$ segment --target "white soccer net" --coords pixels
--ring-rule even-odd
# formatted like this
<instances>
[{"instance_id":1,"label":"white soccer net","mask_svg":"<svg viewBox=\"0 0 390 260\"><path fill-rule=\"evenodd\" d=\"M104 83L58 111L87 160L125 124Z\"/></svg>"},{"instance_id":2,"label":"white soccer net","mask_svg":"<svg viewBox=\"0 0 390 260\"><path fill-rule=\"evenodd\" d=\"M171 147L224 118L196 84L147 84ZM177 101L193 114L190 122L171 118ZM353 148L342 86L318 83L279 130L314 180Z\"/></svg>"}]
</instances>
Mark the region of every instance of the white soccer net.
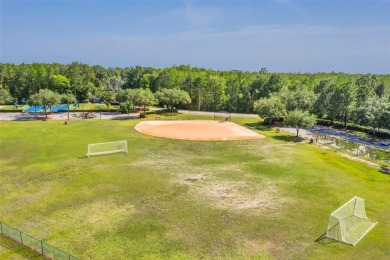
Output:
<instances>
[{"instance_id":1,"label":"white soccer net","mask_svg":"<svg viewBox=\"0 0 390 260\"><path fill-rule=\"evenodd\" d=\"M128 153L127 139L123 141L110 142L102 143L88 144L88 148L87 157L89 157L95 155L100 155L116 153L123 152Z\"/></svg>"},{"instance_id":2,"label":"white soccer net","mask_svg":"<svg viewBox=\"0 0 390 260\"><path fill-rule=\"evenodd\" d=\"M354 197L349 201L337 210L330 214L327 231L326 233L326 237L351 245L355 245L362 238L375 226L376 222L371 220L367 218L365 210L365 206L364 199L358 197Z\"/></svg>"}]
</instances>

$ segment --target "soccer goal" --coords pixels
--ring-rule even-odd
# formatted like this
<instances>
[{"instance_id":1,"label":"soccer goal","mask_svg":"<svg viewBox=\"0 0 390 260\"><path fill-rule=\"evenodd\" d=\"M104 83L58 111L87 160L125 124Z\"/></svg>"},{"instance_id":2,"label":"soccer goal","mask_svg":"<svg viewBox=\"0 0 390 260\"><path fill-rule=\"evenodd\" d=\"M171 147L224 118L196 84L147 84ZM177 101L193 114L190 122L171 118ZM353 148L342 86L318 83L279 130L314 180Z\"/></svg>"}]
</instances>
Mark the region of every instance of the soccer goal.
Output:
<instances>
[{"instance_id":1,"label":"soccer goal","mask_svg":"<svg viewBox=\"0 0 390 260\"><path fill-rule=\"evenodd\" d=\"M87 157L93 156L96 155L100 155L116 153L123 152L128 153L127 139L123 141L109 142L102 143L88 144L88 148Z\"/></svg>"},{"instance_id":2,"label":"soccer goal","mask_svg":"<svg viewBox=\"0 0 390 260\"><path fill-rule=\"evenodd\" d=\"M327 228L326 237L351 245L355 245L375 226L376 222L367 218L365 210L365 204L364 199L358 197L354 197L349 201L338 209L332 213L330 215Z\"/></svg>"}]
</instances>

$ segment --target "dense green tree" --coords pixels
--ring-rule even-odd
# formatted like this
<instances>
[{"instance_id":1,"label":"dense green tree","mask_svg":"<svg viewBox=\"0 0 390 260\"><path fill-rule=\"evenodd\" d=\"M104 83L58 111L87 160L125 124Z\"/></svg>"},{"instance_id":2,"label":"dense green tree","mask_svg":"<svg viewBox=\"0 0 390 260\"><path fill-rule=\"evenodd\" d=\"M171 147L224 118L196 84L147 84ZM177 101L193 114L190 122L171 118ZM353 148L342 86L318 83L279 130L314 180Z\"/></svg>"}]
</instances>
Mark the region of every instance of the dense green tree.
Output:
<instances>
[{"instance_id":1,"label":"dense green tree","mask_svg":"<svg viewBox=\"0 0 390 260\"><path fill-rule=\"evenodd\" d=\"M299 110L310 111L313 107L314 104L316 100L316 95L311 91L301 88L297 88L293 87L294 91L290 90L287 90L279 92L278 95L283 103L285 104L287 112L288 111Z\"/></svg>"},{"instance_id":2,"label":"dense green tree","mask_svg":"<svg viewBox=\"0 0 390 260\"><path fill-rule=\"evenodd\" d=\"M327 80L323 80L318 83L314 89L314 93L318 96L314 105L314 111L318 116L323 117L325 116L330 119L333 125L333 122L339 114L340 108L340 100L338 96L340 92L340 89L336 83L333 80L329 79Z\"/></svg>"},{"instance_id":3,"label":"dense green tree","mask_svg":"<svg viewBox=\"0 0 390 260\"><path fill-rule=\"evenodd\" d=\"M230 71L217 71L209 69L192 67L188 65L175 66L162 69L137 66L129 68L107 68L97 65L93 66L76 62L70 64L46 63L20 64L0 64L0 83L11 95L14 100L25 100L42 89L48 89L62 93L68 93L67 88L82 102L86 102L97 97L103 97L105 92L110 92L120 98L122 89L149 89L154 93L165 88L183 90L189 93L192 103L181 106L191 109L214 111L215 110L226 110L230 112L238 112L253 113L255 101L277 94L285 105L288 111L299 109L314 112L317 116L328 118L332 120L339 119L347 123L349 118L357 122L361 116L356 113L357 109L365 104L367 100L374 98L390 98L390 74L384 75L335 73L272 73L263 68L260 72L251 72L234 70ZM313 95L317 97L315 103L311 106ZM69 86L64 77L69 80Z\"/></svg>"},{"instance_id":4,"label":"dense green tree","mask_svg":"<svg viewBox=\"0 0 390 260\"><path fill-rule=\"evenodd\" d=\"M141 84L141 81L143 77L145 69L143 67L139 66L134 66L136 67L131 67L126 73L126 80L124 84L123 83L123 88L131 88L136 89L134 88L139 88Z\"/></svg>"},{"instance_id":5,"label":"dense green tree","mask_svg":"<svg viewBox=\"0 0 390 260\"><path fill-rule=\"evenodd\" d=\"M243 90L246 89L247 83L245 77L242 73L236 73L228 76L226 83L226 88L225 92L227 97L227 108L226 110L230 112L234 111L239 112L247 112L252 110L252 101L248 98L249 99L243 98L245 94L249 96L249 91L243 93Z\"/></svg>"},{"instance_id":6,"label":"dense green tree","mask_svg":"<svg viewBox=\"0 0 390 260\"><path fill-rule=\"evenodd\" d=\"M127 100L127 101L120 103L120 107L122 111L123 112L127 113L129 118L129 113L133 111L135 111L135 107L133 103L131 101Z\"/></svg>"},{"instance_id":7,"label":"dense green tree","mask_svg":"<svg viewBox=\"0 0 390 260\"><path fill-rule=\"evenodd\" d=\"M261 98L268 97L270 93L270 92L267 88L268 79L268 75L262 73L256 77L249 86L249 91L251 95L251 99L253 100L257 100Z\"/></svg>"},{"instance_id":8,"label":"dense green tree","mask_svg":"<svg viewBox=\"0 0 390 260\"><path fill-rule=\"evenodd\" d=\"M280 74L272 74L269 79L265 87L265 91L264 89L266 95L264 96L269 96L270 94L278 92L282 90L284 84L282 75Z\"/></svg>"},{"instance_id":9,"label":"dense green tree","mask_svg":"<svg viewBox=\"0 0 390 260\"><path fill-rule=\"evenodd\" d=\"M358 108L359 120L360 125L367 125L373 129L373 137L375 140L375 133L377 129L382 128L389 128L390 124L390 103L388 99L384 98L372 98L368 100L362 107Z\"/></svg>"},{"instance_id":10,"label":"dense green tree","mask_svg":"<svg viewBox=\"0 0 390 260\"><path fill-rule=\"evenodd\" d=\"M168 70L166 69L162 71L153 82L152 87L152 91L155 92L162 89L166 88L170 88L170 74Z\"/></svg>"},{"instance_id":11,"label":"dense green tree","mask_svg":"<svg viewBox=\"0 0 390 260\"><path fill-rule=\"evenodd\" d=\"M193 91L190 92L191 96L191 98L194 102L195 103L194 106L199 112L202 108L202 93L203 93L205 89L205 85L202 75L201 77L200 75L196 77L193 82Z\"/></svg>"},{"instance_id":12,"label":"dense green tree","mask_svg":"<svg viewBox=\"0 0 390 260\"><path fill-rule=\"evenodd\" d=\"M106 104L107 108L109 108L111 103L115 100L115 96L113 92L109 91L105 91L107 92L102 93L101 97L102 101Z\"/></svg>"},{"instance_id":13,"label":"dense green tree","mask_svg":"<svg viewBox=\"0 0 390 260\"><path fill-rule=\"evenodd\" d=\"M284 119L284 125L288 126L293 127L295 128L297 133L296 137L298 137L300 128L307 127L311 127L315 125L316 123L316 119L315 115L311 115L309 112L300 110L296 110L288 112Z\"/></svg>"},{"instance_id":14,"label":"dense green tree","mask_svg":"<svg viewBox=\"0 0 390 260\"><path fill-rule=\"evenodd\" d=\"M146 111L146 107L152 105L153 105L156 103L156 99L154 95L150 89L145 89L139 88L134 91L133 103L144 108L144 114Z\"/></svg>"},{"instance_id":15,"label":"dense green tree","mask_svg":"<svg viewBox=\"0 0 390 260\"><path fill-rule=\"evenodd\" d=\"M0 84L0 104L7 104L11 103L13 98L12 97L8 90L7 90L3 88L2 89Z\"/></svg>"},{"instance_id":16,"label":"dense green tree","mask_svg":"<svg viewBox=\"0 0 390 260\"><path fill-rule=\"evenodd\" d=\"M53 88L52 90L57 92L61 94L66 93L68 93L70 89L70 83L69 79L65 76L61 75L53 75L52 80L52 84Z\"/></svg>"},{"instance_id":17,"label":"dense green tree","mask_svg":"<svg viewBox=\"0 0 390 260\"><path fill-rule=\"evenodd\" d=\"M174 106L179 105L185 105L191 103L191 99L188 93L184 91L176 89L163 89L155 93L156 97L162 105L166 105L170 110L171 111L173 111Z\"/></svg>"},{"instance_id":18,"label":"dense green tree","mask_svg":"<svg viewBox=\"0 0 390 260\"><path fill-rule=\"evenodd\" d=\"M358 86L367 86L371 88L369 89L375 89L376 86L380 84L380 80L378 79L377 75L367 74L363 74L365 75L362 75L358 78L356 79L355 84Z\"/></svg>"},{"instance_id":19,"label":"dense green tree","mask_svg":"<svg viewBox=\"0 0 390 260\"><path fill-rule=\"evenodd\" d=\"M134 89L121 89L118 93L116 97L116 100L122 103L122 102L126 102L129 101L133 103L135 95L136 90Z\"/></svg>"},{"instance_id":20,"label":"dense green tree","mask_svg":"<svg viewBox=\"0 0 390 260\"><path fill-rule=\"evenodd\" d=\"M338 111L341 115L343 119L344 123L344 127L347 127L347 125L351 109L354 107L355 95L355 91L354 84L351 82L347 82L340 86L336 91L332 97L332 104L338 108L339 109Z\"/></svg>"},{"instance_id":21,"label":"dense green tree","mask_svg":"<svg viewBox=\"0 0 390 260\"><path fill-rule=\"evenodd\" d=\"M333 79L324 79L326 80L322 80L315 85L314 92L315 94L319 95L323 93L326 93L329 88L335 85L335 83Z\"/></svg>"},{"instance_id":22,"label":"dense green tree","mask_svg":"<svg viewBox=\"0 0 390 260\"><path fill-rule=\"evenodd\" d=\"M47 110L50 109L51 111L51 107L60 104L60 101L61 97L59 94L48 89L41 89L38 93L31 96L30 99L30 103L33 105L37 105L42 106L45 114L46 119L47 117Z\"/></svg>"},{"instance_id":23,"label":"dense green tree","mask_svg":"<svg viewBox=\"0 0 390 260\"><path fill-rule=\"evenodd\" d=\"M67 104L67 119L70 120L70 104L72 104L76 102L76 98L73 94L69 93L61 95L61 102Z\"/></svg>"},{"instance_id":24,"label":"dense green tree","mask_svg":"<svg viewBox=\"0 0 390 260\"><path fill-rule=\"evenodd\" d=\"M225 92L226 84L224 78L220 76L216 75L210 75L207 81L206 86L203 93L203 99L204 97L203 104L204 108L209 111L215 111L224 110L227 99Z\"/></svg>"},{"instance_id":25,"label":"dense green tree","mask_svg":"<svg viewBox=\"0 0 390 260\"><path fill-rule=\"evenodd\" d=\"M279 119L285 116L286 114L286 110L285 106L282 102L279 97L275 96L272 96L268 98L263 98L259 100L254 103L254 109L259 115L261 117L268 120L269 124L270 127L272 122L275 119Z\"/></svg>"},{"instance_id":26,"label":"dense green tree","mask_svg":"<svg viewBox=\"0 0 390 260\"><path fill-rule=\"evenodd\" d=\"M383 97L387 94L390 94L390 85L387 85L382 81L380 84L376 85L374 89L375 93L379 98Z\"/></svg>"},{"instance_id":27,"label":"dense green tree","mask_svg":"<svg viewBox=\"0 0 390 260\"><path fill-rule=\"evenodd\" d=\"M334 119L339 118L343 120L346 128L347 124L351 110L354 106L356 97L355 85L351 81L342 83L341 85L337 85L333 80L323 80L316 85L314 91L317 95L317 99L314 105L314 110L318 116L322 116L326 115L333 122Z\"/></svg>"},{"instance_id":28,"label":"dense green tree","mask_svg":"<svg viewBox=\"0 0 390 260\"><path fill-rule=\"evenodd\" d=\"M356 85L355 90L356 103L356 107L361 107L369 98L373 98L376 94L374 90L374 89L367 85Z\"/></svg>"}]
</instances>

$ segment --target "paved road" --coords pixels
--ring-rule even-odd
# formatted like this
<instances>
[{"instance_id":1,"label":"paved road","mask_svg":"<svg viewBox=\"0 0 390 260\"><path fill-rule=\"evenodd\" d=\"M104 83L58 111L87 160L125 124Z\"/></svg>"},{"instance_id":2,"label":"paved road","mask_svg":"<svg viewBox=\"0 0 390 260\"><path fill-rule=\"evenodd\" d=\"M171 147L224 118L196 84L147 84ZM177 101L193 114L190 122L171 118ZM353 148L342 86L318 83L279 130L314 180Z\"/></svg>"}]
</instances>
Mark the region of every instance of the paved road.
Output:
<instances>
[{"instance_id":1,"label":"paved road","mask_svg":"<svg viewBox=\"0 0 390 260\"><path fill-rule=\"evenodd\" d=\"M384 149L388 149L389 147L390 146L385 146L381 144L378 142L369 142L365 140L360 136L355 134L344 131L338 130L323 126L315 126L312 128L304 128L299 130L299 136L306 137L310 137L308 136L312 133L317 133L325 135L330 135L339 137L344 139L350 141L364 145L369 146L371 146ZM284 127L280 127L281 130L294 134L296 134L296 129L294 128Z\"/></svg>"}]
</instances>

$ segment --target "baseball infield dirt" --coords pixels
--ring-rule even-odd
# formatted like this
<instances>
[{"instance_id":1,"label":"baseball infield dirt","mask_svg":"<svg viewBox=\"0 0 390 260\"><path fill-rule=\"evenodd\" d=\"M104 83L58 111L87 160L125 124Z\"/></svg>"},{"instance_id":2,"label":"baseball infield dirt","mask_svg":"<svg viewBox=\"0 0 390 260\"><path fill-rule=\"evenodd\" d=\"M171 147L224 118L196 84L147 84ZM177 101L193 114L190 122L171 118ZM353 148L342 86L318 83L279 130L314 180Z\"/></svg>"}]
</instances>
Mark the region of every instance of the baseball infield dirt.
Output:
<instances>
[{"instance_id":1,"label":"baseball infield dirt","mask_svg":"<svg viewBox=\"0 0 390 260\"><path fill-rule=\"evenodd\" d=\"M161 121L155 120L157 121L142 121L135 126L135 129L140 132L149 135L167 138L187 140L202 140L206 141L211 140L241 140L265 138L263 136L243 127L231 122L224 121L190 120L183 120Z\"/></svg>"}]
</instances>

